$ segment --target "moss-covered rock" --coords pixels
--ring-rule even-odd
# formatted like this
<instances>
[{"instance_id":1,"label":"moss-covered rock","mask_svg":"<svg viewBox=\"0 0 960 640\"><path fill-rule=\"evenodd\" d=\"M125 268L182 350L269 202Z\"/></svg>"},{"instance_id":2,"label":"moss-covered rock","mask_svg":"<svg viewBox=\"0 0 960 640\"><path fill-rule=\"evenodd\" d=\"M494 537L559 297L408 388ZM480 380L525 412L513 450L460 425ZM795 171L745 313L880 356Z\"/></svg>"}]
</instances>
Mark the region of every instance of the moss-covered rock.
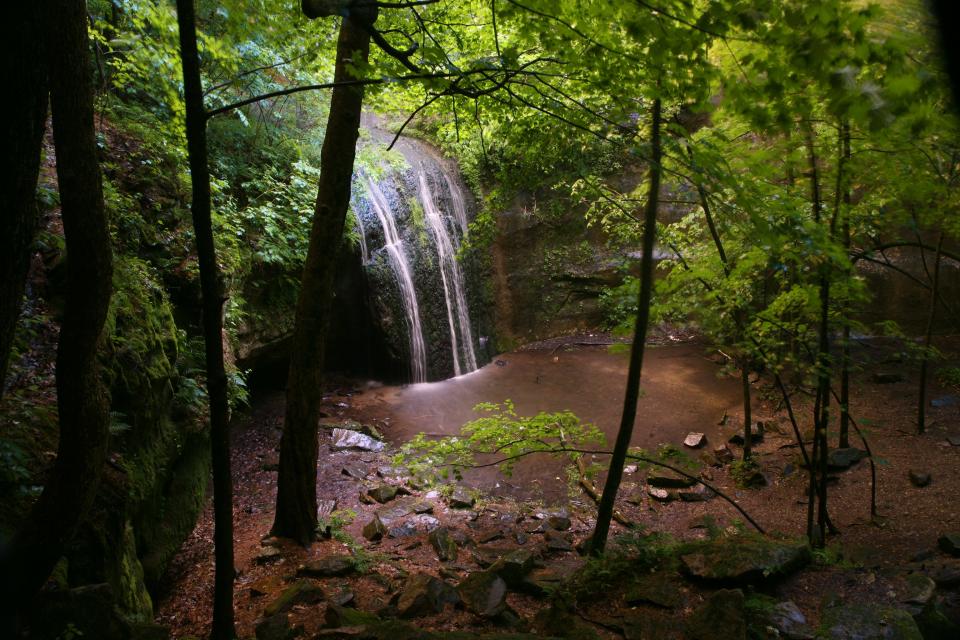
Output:
<instances>
[{"instance_id":1,"label":"moss-covered rock","mask_svg":"<svg viewBox=\"0 0 960 640\"><path fill-rule=\"evenodd\" d=\"M694 578L723 583L755 583L784 576L804 566L810 559L809 547L803 542L780 541L754 536L745 535L693 543L682 550L680 557L681 567L684 572Z\"/></svg>"},{"instance_id":2,"label":"moss-covered rock","mask_svg":"<svg viewBox=\"0 0 960 640\"><path fill-rule=\"evenodd\" d=\"M923 640L923 636L912 616L905 610L874 603L852 603L830 607L824 611L820 626L817 631L817 638L825 640Z\"/></svg>"}]
</instances>

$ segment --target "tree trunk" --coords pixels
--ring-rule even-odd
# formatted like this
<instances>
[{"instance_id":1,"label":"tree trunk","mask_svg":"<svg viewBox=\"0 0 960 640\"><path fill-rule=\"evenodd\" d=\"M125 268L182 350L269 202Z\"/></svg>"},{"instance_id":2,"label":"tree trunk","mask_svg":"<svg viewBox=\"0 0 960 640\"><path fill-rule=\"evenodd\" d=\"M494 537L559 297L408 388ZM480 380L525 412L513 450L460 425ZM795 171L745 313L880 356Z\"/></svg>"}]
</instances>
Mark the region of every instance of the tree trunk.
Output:
<instances>
[{"instance_id":1,"label":"tree trunk","mask_svg":"<svg viewBox=\"0 0 960 640\"><path fill-rule=\"evenodd\" d=\"M661 160L661 101L658 97L653 104L649 188L644 219L644 232L642 246L641 283L638 301L638 310L635 325L622 417L603 492L598 509L597 521L591 544L591 553L597 555L603 552L607 541L611 519L634 426L639 395L646 335L648 326L650 302L653 284L654 252L660 183L662 171Z\"/></svg>"},{"instance_id":2,"label":"tree trunk","mask_svg":"<svg viewBox=\"0 0 960 640\"><path fill-rule=\"evenodd\" d=\"M812 545L820 547L825 543L827 515L827 471L828 449L827 430L829 422L830 388L830 363L829 324L830 280L829 265L820 267L820 315L818 333L818 350L815 365L817 373L817 389L814 410L814 450L812 464L810 469L811 477L807 525L808 538ZM821 194L817 159L812 127L808 122L806 135L811 188L811 208L814 221L818 225L821 221L822 198ZM817 528L813 528L813 511L814 501L817 505Z\"/></svg>"},{"instance_id":3,"label":"tree trunk","mask_svg":"<svg viewBox=\"0 0 960 640\"><path fill-rule=\"evenodd\" d=\"M11 348L20 311L37 219L36 192L39 169L41 143L45 127L48 86L43 47L45 27L41 13L42 4L29 2L12 4L7 10L13 14L7 18L12 28L7 29L3 54L0 58L2 76L10 87L16 87L7 100L8 115L3 119L5 132L3 149L0 155L0 228L0 398L3 397Z\"/></svg>"},{"instance_id":4,"label":"tree trunk","mask_svg":"<svg viewBox=\"0 0 960 640\"><path fill-rule=\"evenodd\" d=\"M849 430L850 420L849 407L850 399L849 390L850 342L850 330L849 321L850 307L848 303L844 308L845 313L843 331L841 362L840 401L840 425L838 447L843 448L849 447ZM844 184L844 181L838 180L838 185L842 190L842 200L844 205L843 220L843 239L846 255L849 255L851 243L851 231L849 218L851 202L851 196L849 184ZM841 126L841 146L842 144L840 171L851 158L851 140L849 123L844 122Z\"/></svg>"},{"instance_id":5,"label":"tree trunk","mask_svg":"<svg viewBox=\"0 0 960 640\"><path fill-rule=\"evenodd\" d=\"M109 398L99 374L98 351L112 291L112 251L104 207L94 131L94 112L84 0L60 1L45 17L50 33L48 62L58 178L67 256L67 293L57 352L56 379L59 421L58 456L44 492L0 559L0 601L5 608L22 609L45 583L72 535L93 502L107 453L109 430Z\"/></svg>"},{"instance_id":6,"label":"tree trunk","mask_svg":"<svg viewBox=\"0 0 960 640\"><path fill-rule=\"evenodd\" d=\"M234 640L233 586L235 577L233 546L233 511L228 400L222 337L224 290L217 260L211 220L211 196L206 134L206 115L203 104L193 0L177 0L177 9L186 112L186 129L192 188L192 216L200 273L202 300L202 317L208 397L210 410L211 451L214 489L214 522L215 572L214 601L211 637L215 640Z\"/></svg>"},{"instance_id":7,"label":"tree trunk","mask_svg":"<svg viewBox=\"0 0 960 640\"><path fill-rule=\"evenodd\" d=\"M936 312L937 301L939 294L939 283L941 254L944 235L942 231L939 236L934 262L934 267L929 310L924 342L924 351L921 362L918 401L918 433L922 435L925 431L925 418L926 392L929 358L928 354L932 343L932 335Z\"/></svg>"},{"instance_id":8,"label":"tree trunk","mask_svg":"<svg viewBox=\"0 0 960 640\"><path fill-rule=\"evenodd\" d=\"M322 150L318 194L298 301L286 399L285 423L281 443L276 510L272 531L274 535L291 538L306 546L314 539L317 522L316 482L318 455L318 414L322 391L322 373L324 361L324 341L332 309L332 294L337 254L342 238L351 190L353 168L364 91L362 86L334 87ZM369 52L370 36L357 16L343 18L338 38L335 83L353 79L350 65L365 65ZM374 15L362 18L365 24L373 24Z\"/></svg>"},{"instance_id":9,"label":"tree trunk","mask_svg":"<svg viewBox=\"0 0 960 640\"><path fill-rule=\"evenodd\" d=\"M751 402L751 392L749 378L749 368L744 361L741 365L741 382L743 398L743 404L744 420L743 425L744 431L743 462L750 460L752 451L752 444L751 423L752 419Z\"/></svg>"}]
</instances>

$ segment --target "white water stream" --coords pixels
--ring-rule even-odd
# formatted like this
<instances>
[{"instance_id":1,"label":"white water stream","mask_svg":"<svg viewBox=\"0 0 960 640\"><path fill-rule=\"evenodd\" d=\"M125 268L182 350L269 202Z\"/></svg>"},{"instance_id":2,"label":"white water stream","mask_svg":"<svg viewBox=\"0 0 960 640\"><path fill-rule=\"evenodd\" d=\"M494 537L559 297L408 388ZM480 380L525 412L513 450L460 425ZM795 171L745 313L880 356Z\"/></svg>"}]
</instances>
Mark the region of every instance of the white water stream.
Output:
<instances>
[{"instance_id":1,"label":"white water stream","mask_svg":"<svg viewBox=\"0 0 960 640\"><path fill-rule=\"evenodd\" d=\"M447 226L445 217L441 215L429 185L425 171L421 166L418 172L419 187L418 194L423 207L425 220L433 236L438 255L450 330L451 346L455 375L471 372L478 368L473 341L468 307L466 299L463 273L456 256L456 247ZM450 188L451 198L454 204L454 214L465 234L466 228L466 216L462 195L446 174L442 174Z\"/></svg>"},{"instance_id":2,"label":"white water stream","mask_svg":"<svg viewBox=\"0 0 960 640\"><path fill-rule=\"evenodd\" d=\"M368 177L366 181L371 204L383 228L386 249L399 286L409 331L411 367L411 383L426 382L426 349L424 341L417 297L403 243L399 236L393 211L379 186Z\"/></svg>"}]
</instances>

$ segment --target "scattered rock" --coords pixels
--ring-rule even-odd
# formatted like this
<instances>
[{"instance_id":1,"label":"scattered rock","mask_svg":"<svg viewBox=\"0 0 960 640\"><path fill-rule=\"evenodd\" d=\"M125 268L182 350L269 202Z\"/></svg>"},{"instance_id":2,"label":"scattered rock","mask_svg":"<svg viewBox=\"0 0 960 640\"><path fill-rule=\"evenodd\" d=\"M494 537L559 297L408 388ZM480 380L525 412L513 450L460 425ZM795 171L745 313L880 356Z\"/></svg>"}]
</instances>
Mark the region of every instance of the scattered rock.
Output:
<instances>
[{"instance_id":1,"label":"scattered rock","mask_svg":"<svg viewBox=\"0 0 960 640\"><path fill-rule=\"evenodd\" d=\"M960 557L960 534L944 534L938 540L938 545L941 550L942 551L956 557Z\"/></svg>"},{"instance_id":2,"label":"scattered rock","mask_svg":"<svg viewBox=\"0 0 960 640\"><path fill-rule=\"evenodd\" d=\"M647 486L647 494L652 498L660 502L669 502L676 498L674 494L666 489L651 486Z\"/></svg>"},{"instance_id":3,"label":"scattered rock","mask_svg":"<svg viewBox=\"0 0 960 640\"><path fill-rule=\"evenodd\" d=\"M399 489L395 486L387 484L380 484L375 487L370 488L366 491L366 495L381 504L387 503L396 498Z\"/></svg>"},{"instance_id":4,"label":"scattered rock","mask_svg":"<svg viewBox=\"0 0 960 640\"><path fill-rule=\"evenodd\" d=\"M424 514L413 515L409 522L415 526L418 531L422 531L431 532L440 526L440 521L436 518L432 516Z\"/></svg>"},{"instance_id":5,"label":"scattered rock","mask_svg":"<svg viewBox=\"0 0 960 640\"><path fill-rule=\"evenodd\" d=\"M624 599L627 604L632 605L639 603L649 603L663 608L672 609L680 606L683 602L682 585L673 573L658 572L647 575L643 575L635 579L626 589Z\"/></svg>"},{"instance_id":6,"label":"scattered rock","mask_svg":"<svg viewBox=\"0 0 960 640\"><path fill-rule=\"evenodd\" d=\"M645 610L641 615L636 612L629 612L623 621L623 632L625 640L684 640L682 622L674 617L651 615Z\"/></svg>"},{"instance_id":7,"label":"scattered rock","mask_svg":"<svg viewBox=\"0 0 960 640\"><path fill-rule=\"evenodd\" d=\"M315 604L323 600L325 596L321 588L317 585L309 580L302 579L297 581L286 589L272 602L264 609L264 617L270 617L285 612L295 605L300 604Z\"/></svg>"},{"instance_id":8,"label":"scattered rock","mask_svg":"<svg viewBox=\"0 0 960 640\"><path fill-rule=\"evenodd\" d=\"M849 603L828 608L823 613L819 636L833 640L863 640L867 639L888 640L922 640L922 636L918 627L912 616L904 610L873 603Z\"/></svg>"},{"instance_id":9,"label":"scattered rock","mask_svg":"<svg viewBox=\"0 0 960 640\"><path fill-rule=\"evenodd\" d=\"M329 602L332 604L343 607L351 607L355 605L355 594L350 591L342 591L329 598Z\"/></svg>"},{"instance_id":10,"label":"scattered rock","mask_svg":"<svg viewBox=\"0 0 960 640\"><path fill-rule=\"evenodd\" d=\"M952 588L960 586L960 561L952 559L942 560L937 566L930 568L928 574L940 588Z\"/></svg>"},{"instance_id":11,"label":"scattered rock","mask_svg":"<svg viewBox=\"0 0 960 640\"><path fill-rule=\"evenodd\" d=\"M805 565L810 560L810 552L806 544L775 541L758 538L738 536L719 540L706 541L694 544L694 550L681 556L681 566L687 574L700 579L727 583L756 583L787 574Z\"/></svg>"},{"instance_id":12,"label":"scattered rock","mask_svg":"<svg viewBox=\"0 0 960 640\"><path fill-rule=\"evenodd\" d=\"M750 433L751 443L754 444L763 440L764 434L764 422L758 421L750 425ZM728 441L729 443L742 446L744 443L744 435L741 430L734 433Z\"/></svg>"},{"instance_id":13,"label":"scattered rock","mask_svg":"<svg viewBox=\"0 0 960 640\"><path fill-rule=\"evenodd\" d=\"M747 629L743 592L738 589L732 590L723 589L713 593L707 599L690 617L687 621L686 634L690 640L745 640Z\"/></svg>"},{"instance_id":14,"label":"scattered rock","mask_svg":"<svg viewBox=\"0 0 960 640\"><path fill-rule=\"evenodd\" d=\"M709 500L714 497L715 493L710 489L701 483L698 483L691 488L680 490L678 493L680 500L686 502L700 502Z\"/></svg>"},{"instance_id":15,"label":"scattered rock","mask_svg":"<svg viewBox=\"0 0 960 640\"><path fill-rule=\"evenodd\" d=\"M295 630L291 628L286 614L280 614L265 618L256 624L255 631L255 636L257 640L292 640L296 635Z\"/></svg>"},{"instance_id":16,"label":"scattered rock","mask_svg":"<svg viewBox=\"0 0 960 640\"><path fill-rule=\"evenodd\" d=\"M660 488L684 488L693 486L696 482L696 479L689 478L668 470L651 472L647 475L647 482L650 486Z\"/></svg>"},{"instance_id":17,"label":"scattered rock","mask_svg":"<svg viewBox=\"0 0 960 640\"><path fill-rule=\"evenodd\" d=\"M960 446L960 435L948 435L947 438L948 443L953 446Z\"/></svg>"},{"instance_id":18,"label":"scattered rock","mask_svg":"<svg viewBox=\"0 0 960 640\"><path fill-rule=\"evenodd\" d=\"M372 613L366 612L351 608L344 607L333 604L329 604L326 609L325 616L325 622L327 627L335 628L344 627L352 627L370 625L380 622L379 617Z\"/></svg>"},{"instance_id":19,"label":"scattered rock","mask_svg":"<svg viewBox=\"0 0 960 640\"><path fill-rule=\"evenodd\" d=\"M468 509L473 507L476 501L473 495L465 487L457 486L448 500L448 503L451 508L458 509Z\"/></svg>"},{"instance_id":20,"label":"scattered rock","mask_svg":"<svg viewBox=\"0 0 960 640\"><path fill-rule=\"evenodd\" d=\"M691 432L686 437L683 443L686 447L697 449L706 445L707 441L705 434L697 432Z\"/></svg>"},{"instance_id":21,"label":"scattered rock","mask_svg":"<svg viewBox=\"0 0 960 640\"><path fill-rule=\"evenodd\" d=\"M355 479L364 480L368 475L366 466L358 463L348 463L343 465L341 472L342 474Z\"/></svg>"},{"instance_id":22,"label":"scattered rock","mask_svg":"<svg viewBox=\"0 0 960 640\"><path fill-rule=\"evenodd\" d=\"M409 470L402 467L385 466L377 468L377 475L382 478L403 478L409 476Z\"/></svg>"},{"instance_id":23,"label":"scattered rock","mask_svg":"<svg viewBox=\"0 0 960 640\"><path fill-rule=\"evenodd\" d=\"M498 575L509 585L513 587L521 584L534 567L536 559L533 553L527 549L516 549L502 557L491 566L489 570Z\"/></svg>"},{"instance_id":24,"label":"scattered rock","mask_svg":"<svg viewBox=\"0 0 960 640\"><path fill-rule=\"evenodd\" d=\"M636 473L638 469L638 465L628 465L624 467L623 472L625 474L632 474Z\"/></svg>"},{"instance_id":25,"label":"scattered rock","mask_svg":"<svg viewBox=\"0 0 960 640\"><path fill-rule=\"evenodd\" d=\"M387 528L378 515L374 514L373 518L363 527L362 534L364 538L370 541L377 541L382 539L388 532Z\"/></svg>"},{"instance_id":26,"label":"scattered rock","mask_svg":"<svg viewBox=\"0 0 960 640\"><path fill-rule=\"evenodd\" d=\"M428 540L435 551L439 560L445 562L457 559L458 551L457 543L451 538L449 530L445 527L439 527L430 532L428 536Z\"/></svg>"},{"instance_id":27,"label":"scattered rock","mask_svg":"<svg viewBox=\"0 0 960 640\"><path fill-rule=\"evenodd\" d=\"M930 405L936 408L941 408L953 406L960 402L960 396L954 395L948 395L930 400Z\"/></svg>"},{"instance_id":28,"label":"scattered rock","mask_svg":"<svg viewBox=\"0 0 960 640\"><path fill-rule=\"evenodd\" d=\"M927 576L920 574L911 574L906 577L906 593L902 601L907 604L924 605L931 601L937 586L934 580Z\"/></svg>"},{"instance_id":29,"label":"scattered rock","mask_svg":"<svg viewBox=\"0 0 960 640\"><path fill-rule=\"evenodd\" d=\"M456 604L459 600L456 590L449 584L429 574L420 573L408 580L396 603L397 613L400 618L410 618L442 613L447 606Z\"/></svg>"},{"instance_id":30,"label":"scattered rock","mask_svg":"<svg viewBox=\"0 0 960 640\"><path fill-rule=\"evenodd\" d=\"M415 523L409 520L389 528L388 529L388 536L391 538L403 538L412 536L417 534L419 531Z\"/></svg>"},{"instance_id":31,"label":"scattered rock","mask_svg":"<svg viewBox=\"0 0 960 640\"><path fill-rule=\"evenodd\" d=\"M909 478L912 485L918 488L922 488L930 485L932 478L931 473L913 470L909 470Z\"/></svg>"},{"instance_id":32,"label":"scattered rock","mask_svg":"<svg viewBox=\"0 0 960 640\"><path fill-rule=\"evenodd\" d=\"M478 565L484 568L489 568L496 562L503 557L513 551L515 547L508 545L483 545L472 550L472 558Z\"/></svg>"},{"instance_id":33,"label":"scattered rock","mask_svg":"<svg viewBox=\"0 0 960 640\"><path fill-rule=\"evenodd\" d=\"M796 604L790 601L777 603L768 614L766 621L767 626L775 630L778 636L790 640L813 640L815 636L813 630L808 624L805 616Z\"/></svg>"},{"instance_id":34,"label":"scattered rock","mask_svg":"<svg viewBox=\"0 0 960 640\"><path fill-rule=\"evenodd\" d=\"M724 444L713 449L713 454L720 465L729 464L736 458L728 446Z\"/></svg>"},{"instance_id":35,"label":"scattered rock","mask_svg":"<svg viewBox=\"0 0 960 640\"><path fill-rule=\"evenodd\" d=\"M332 442L331 447L335 450L358 450L374 452L379 452L384 450L386 446L383 442L361 432L339 428L335 428L332 433Z\"/></svg>"},{"instance_id":36,"label":"scattered rock","mask_svg":"<svg viewBox=\"0 0 960 640\"><path fill-rule=\"evenodd\" d=\"M282 554L278 548L271 546L265 546L258 552L254 558L255 565L265 565L282 559Z\"/></svg>"},{"instance_id":37,"label":"scattered rock","mask_svg":"<svg viewBox=\"0 0 960 640\"><path fill-rule=\"evenodd\" d=\"M875 372L872 377L873 382L877 384L889 384L901 382L903 378L901 374L896 372Z\"/></svg>"},{"instance_id":38,"label":"scattered rock","mask_svg":"<svg viewBox=\"0 0 960 640\"><path fill-rule=\"evenodd\" d=\"M506 607L506 600L507 586L505 581L496 573L489 571L474 572L460 583L456 589L467 610L482 617L493 617L502 613Z\"/></svg>"},{"instance_id":39,"label":"scattered rock","mask_svg":"<svg viewBox=\"0 0 960 640\"><path fill-rule=\"evenodd\" d=\"M397 498L389 504L377 509L376 514L385 525L390 525L401 518L416 512L425 505L430 505L414 497ZM428 509L432 510L432 506Z\"/></svg>"},{"instance_id":40,"label":"scattered rock","mask_svg":"<svg viewBox=\"0 0 960 640\"><path fill-rule=\"evenodd\" d=\"M300 566L297 571L298 576L317 578L338 577L348 575L356 571L355 560L350 556L340 555L338 556L329 556L316 560L312 561Z\"/></svg>"},{"instance_id":41,"label":"scattered rock","mask_svg":"<svg viewBox=\"0 0 960 640\"><path fill-rule=\"evenodd\" d=\"M956 640L960 635L960 626L955 621L957 615L949 616L951 612L947 611L938 603L928 603L919 613L914 615L915 620L924 640Z\"/></svg>"},{"instance_id":42,"label":"scattered rock","mask_svg":"<svg viewBox=\"0 0 960 640\"><path fill-rule=\"evenodd\" d=\"M337 507L337 499L322 499L318 501L317 515L319 519L328 518Z\"/></svg>"},{"instance_id":43,"label":"scattered rock","mask_svg":"<svg viewBox=\"0 0 960 640\"><path fill-rule=\"evenodd\" d=\"M547 596L561 586L569 574L555 567L546 567L532 570L517 587L517 589L534 596Z\"/></svg>"},{"instance_id":44,"label":"scattered rock","mask_svg":"<svg viewBox=\"0 0 960 640\"><path fill-rule=\"evenodd\" d=\"M561 514L552 515L547 518L547 525L551 528L557 531L566 531L570 529L572 524L570 519L568 516Z\"/></svg>"},{"instance_id":45,"label":"scattered rock","mask_svg":"<svg viewBox=\"0 0 960 640\"><path fill-rule=\"evenodd\" d=\"M839 448L831 450L828 455L828 468L835 471L844 470L868 456L867 452L861 449L854 447L848 447L846 448Z\"/></svg>"},{"instance_id":46,"label":"scattered rock","mask_svg":"<svg viewBox=\"0 0 960 640\"><path fill-rule=\"evenodd\" d=\"M568 536L560 532L553 530L547 530L545 533L545 539L548 549L552 551L563 552L568 552L573 550L572 544Z\"/></svg>"}]
</instances>

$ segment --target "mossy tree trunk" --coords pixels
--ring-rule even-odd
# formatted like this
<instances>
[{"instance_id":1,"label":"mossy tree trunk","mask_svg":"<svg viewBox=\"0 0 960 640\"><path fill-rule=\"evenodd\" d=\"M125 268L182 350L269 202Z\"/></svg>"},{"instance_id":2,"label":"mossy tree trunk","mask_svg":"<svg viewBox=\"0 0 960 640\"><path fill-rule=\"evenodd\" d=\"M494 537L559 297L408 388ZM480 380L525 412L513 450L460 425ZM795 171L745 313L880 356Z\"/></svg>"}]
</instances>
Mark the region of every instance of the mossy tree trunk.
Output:
<instances>
[{"instance_id":1,"label":"mossy tree trunk","mask_svg":"<svg viewBox=\"0 0 960 640\"><path fill-rule=\"evenodd\" d=\"M332 294L337 254L343 234L350 196L356 144L358 137L364 90L362 86L338 86L333 90L325 137L322 145L318 191L307 254L299 292L286 398L285 422L281 440L276 511L272 531L274 535L290 538L306 545L314 539L317 522L316 480L318 457L318 426L324 359L324 341L332 310ZM369 54L370 34L364 25L372 25L376 18L375 5L353 13L342 18L336 54L335 83L354 79L350 66L365 66Z\"/></svg>"},{"instance_id":2,"label":"mossy tree trunk","mask_svg":"<svg viewBox=\"0 0 960 640\"><path fill-rule=\"evenodd\" d=\"M0 602L3 606L21 610L42 587L94 499L106 458L109 433L109 401L98 361L98 351L112 291L112 250L104 206L94 130L93 95L89 59L85 0L67 0L47 4L46 25L50 32L48 63L57 167L68 266L65 308L60 331L56 363L56 380L59 420L59 446L55 464L40 498L0 559Z\"/></svg>"},{"instance_id":3,"label":"mossy tree trunk","mask_svg":"<svg viewBox=\"0 0 960 640\"><path fill-rule=\"evenodd\" d=\"M649 186L644 218L644 228L642 246L641 281L638 299L638 309L635 325L621 422L598 509L597 521L591 542L591 553L598 555L604 551L608 536L615 503L633 430L638 402L653 283L654 249L662 167L661 130L661 101L658 97L653 104L651 138L651 155L649 173Z\"/></svg>"},{"instance_id":4,"label":"mossy tree trunk","mask_svg":"<svg viewBox=\"0 0 960 640\"><path fill-rule=\"evenodd\" d=\"M214 602L211 635L212 640L233 640L234 636L233 585L235 578L233 546L233 505L230 454L229 411L223 349L223 316L224 290L217 260L211 220L211 197L206 132L206 116L203 101L193 0L177 0L177 9L186 112L186 128L192 187L191 211L199 265L202 299L202 319L205 348L205 363L210 415L210 426L214 492L214 527L215 571Z\"/></svg>"},{"instance_id":5,"label":"mossy tree trunk","mask_svg":"<svg viewBox=\"0 0 960 640\"><path fill-rule=\"evenodd\" d=\"M41 143L45 127L48 86L43 47L44 37L40 3L14 3L9 9L8 23L12 28L7 30L0 65L5 83L16 88L5 102L9 114L3 119L4 143L0 156L0 251L0 398L3 397L10 355L30 260L30 250L37 224L36 190L39 171Z\"/></svg>"}]
</instances>

